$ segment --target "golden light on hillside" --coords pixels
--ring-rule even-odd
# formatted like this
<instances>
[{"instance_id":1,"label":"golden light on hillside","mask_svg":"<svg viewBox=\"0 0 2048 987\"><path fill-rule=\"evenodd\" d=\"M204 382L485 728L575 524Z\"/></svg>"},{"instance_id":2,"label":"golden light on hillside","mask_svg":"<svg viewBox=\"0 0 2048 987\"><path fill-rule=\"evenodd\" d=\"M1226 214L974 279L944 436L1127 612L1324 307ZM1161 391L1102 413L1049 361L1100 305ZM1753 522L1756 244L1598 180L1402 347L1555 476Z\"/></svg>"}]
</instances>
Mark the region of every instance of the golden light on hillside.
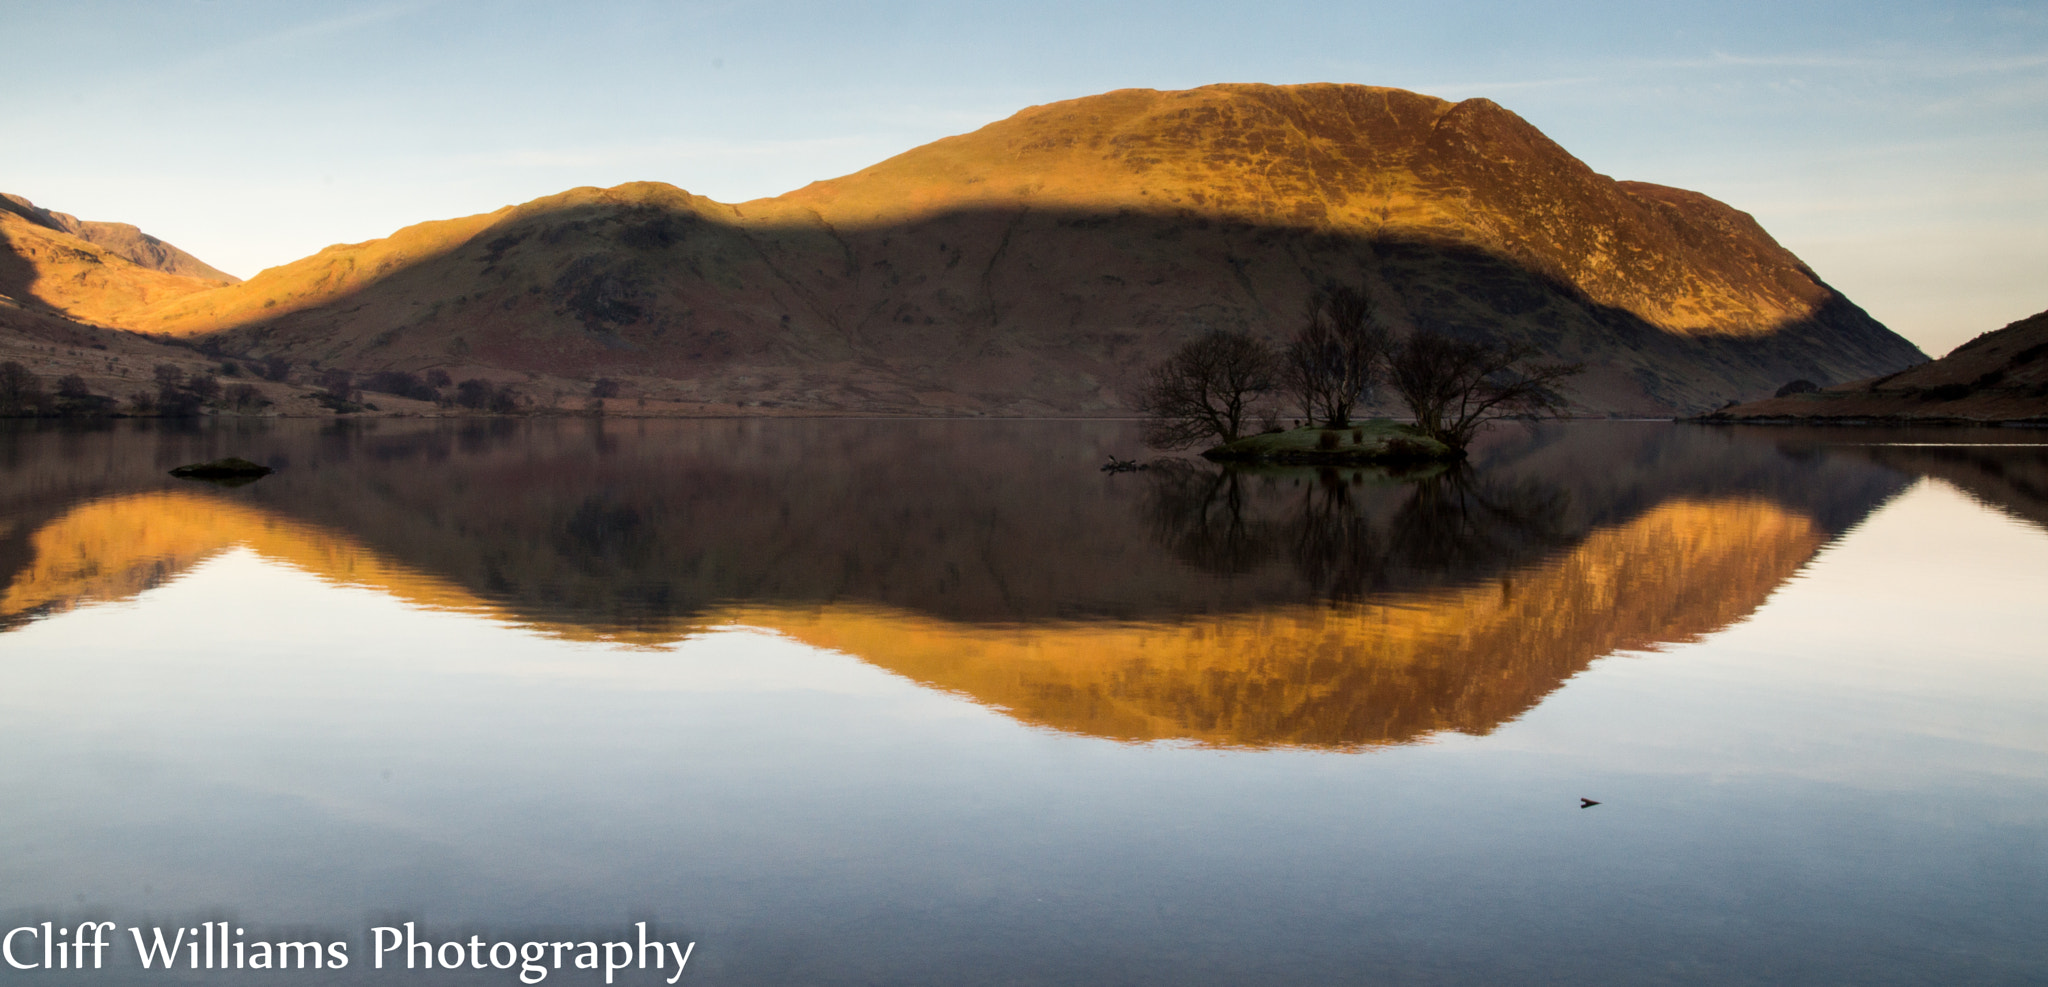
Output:
<instances>
[{"instance_id":1,"label":"golden light on hillside","mask_svg":"<svg viewBox=\"0 0 2048 987\"><path fill-rule=\"evenodd\" d=\"M40 527L30 538L33 559L0 594L0 628L86 604L123 601L162 584L221 553L241 546L270 561L285 564L337 585L363 587L425 609L471 613L567 639L647 646L669 643L701 627L701 622L676 622L672 628L593 627L571 623L530 621L452 581L392 561L343 533L287 519L260 509L199 493L166 491L106 498L84 504Z\"/></svg>"},{"instance_id":2,"label":"golden light on hillside","mask_svg":"<svg viewBox=\"0 0 2048 987\"><path fill-rule=\"evenodd\" d=\"M1673 501L1625 525L1598 531L1564 557L1487 584L1352 604L1291 606L1146 624L1067 623L1018 626L969 625L865 607L747 608L729 615L733 622L771 628L815 646L844 651L921 683L1003 709L1020 720L1064 731L1131 741L1180 740L1227 746L1357 747L1404 742L1445 730L1483 734L1520 714L1598 657L1620 650L1648 650L1715 631L1748 614L1813 555L1826 536L1811 520L1757 500Z\"/></svg>"},{"instance_id":3,"label":"golden light on hillside","mask_svg":"<svg viewBox=\"0 0 2048 987\"><path fill-rule=\"evenodd\" d=\"M152 306L169 304L191 296L207 294L225 285L222 281L148 268L101 246L62 231L41 227L9 212L0 212L0 254L11 262L0 266L0 295L38 302L81 322L96 325L125 325L132 314Z\"/></svg>"},{"instance_id":4,"label":"golden light on hillside","mask_svg":"<svg viewBox=\"0 0 2048 987\"><path fill-rule=\"evenodd\" d=\"M1114 414L1131 409L1123 381L1185 341L1193 325L1231 325L1283 339L1317 287L1338 282L1368 290L1393 334L1452 324L1532 346L1549 357L1588 365L1567 391L1583 410L1653 416L1709 411L1801 379L1853 380L1901 370L1923 356L1822 281L1744 212L1703 194L1602 176L1504 106L1369 86L1224 84L1177 92L1125 90L1044 105L777 197L725 204L656 181L576 188L484 214L414 224L377 240L335 245L232 285L135 266L84 241L0 247L0 293L34 298L69 318L156 335L202 338L212 352L292 363L358 372L444 370L460 378L541 373L528 397L572 379L634 378L639 395L699 413L743 408L893 414Z\"/></svg>"},{"instance_id":5,"label":"golden light on hillside","mask_svg":"<svg viewBox=\"0 0 2048 987\"><path fill-rule=\"evenodd\" d=\"M33 560L0 595L0 626L30 615L65 611L83 603L123 601L163 583L225 550L244 545L264 558L289 564L337 584L367 586L429 608L486 612L489 604L450 584L391 563L342 536L283 519L258 509L198 494L168 491L109 498L84 504L41 527L31 538Z\"/></svg>"},{"instance_id":6,"label":"golden light on hillside","mask_svg":"<svg viewBox=\"0 0 2048 987\"><path fill-rule=\"evenodd\" d=\"M1406 742L1444 731L1483 734L1520 715L1594 660L1619 650L1649 650L1718 630L1750 613L1814 554L1827 535L1809 519L1762 500L1673 500L1623 525L1598 530L1564 555L1482 584L1336 604L1306 604L1138 623L1073 621L979 625L872 605L742 605L636 628L529 619L454 583L390 561L343 535L208 495L178 491L110 498L81 505L33 534L34 559L0 595L0 627L90 602L127 599L237 545L339 585L367 587L420 607L471 613L568 639L654 647L715 626L754 626L858 659L1037 726L1128 742L1177 741L1232 747L1290 746L1347 749Z\"/></svg>"}]
</instances>

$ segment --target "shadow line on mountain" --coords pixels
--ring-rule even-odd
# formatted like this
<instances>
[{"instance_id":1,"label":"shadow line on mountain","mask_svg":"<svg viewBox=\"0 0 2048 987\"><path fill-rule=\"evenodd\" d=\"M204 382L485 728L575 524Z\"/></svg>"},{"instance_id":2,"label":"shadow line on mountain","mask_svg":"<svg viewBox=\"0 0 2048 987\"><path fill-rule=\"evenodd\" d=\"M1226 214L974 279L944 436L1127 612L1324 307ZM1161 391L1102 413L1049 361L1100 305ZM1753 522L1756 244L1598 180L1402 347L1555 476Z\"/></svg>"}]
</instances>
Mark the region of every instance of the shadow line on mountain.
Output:
<instances>
[{"instance_id":1,"label":"shadow line on mountain","mask_svg":"<svg viewBox=\"0 0 2048 987\"><path fill-rule=\"evenodd\" d=\"M1136 376L1180 341L1204 329L1245 329L1278 338L1291 333L1310 292L1327 283L1367 284L1395 328L1496 334L1593 367L1577 388L1584 407L1607 411L1689 411L1772 390L1794 375L1826 382L1889 371L1923 358L1834 291L1806 319L1755 329L1755 336L1669 334L1625 309L1598 304L1563 276L1481 247L1418 234L1379 235L1178 211L994 208L941 211L889 224L834 229L819 219L749 219L691 196L682 206L594 204L512 210L469 235L367 275L325 253L200 298L257 300L269 291L281 314L251 307L211 334L228 352L282 356L368 370L445 366L694 379L704 397L827 410L1101 411L1124 407ZM353 286L322 296L321 284L354 278ZM722 372L751 377L742 384L717 381ZM919 396L957 394L961 403Z\"/></svg>"},{"instance_id":2,"label":"shadow line on mountain","mask_svg":"<svg viewBox=\"0 0 2048 987\"><path fill-rule=\"evenodd\" d=\"M10 233L0 227L0 292L33 311L35 306L49 307L49 302L37 294L34 289L39 276L34 264L21 254Z\"/></svg>"}]
</instances>

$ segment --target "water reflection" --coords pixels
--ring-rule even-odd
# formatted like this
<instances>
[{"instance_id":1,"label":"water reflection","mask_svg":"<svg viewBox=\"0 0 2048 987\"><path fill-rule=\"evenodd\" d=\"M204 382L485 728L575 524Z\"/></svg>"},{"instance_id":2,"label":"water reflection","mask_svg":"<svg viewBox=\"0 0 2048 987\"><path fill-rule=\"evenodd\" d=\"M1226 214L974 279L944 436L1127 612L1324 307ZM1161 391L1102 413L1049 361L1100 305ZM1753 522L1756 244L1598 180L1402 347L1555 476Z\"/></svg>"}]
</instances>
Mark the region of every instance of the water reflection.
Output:
<instances>
[{"instance_id":1,"label":"water reflection","mask_svg":"<svg viewBox=\"0 0 2048 987\"><path fill-rule=\"evenodd\" d=\"M1809 559L1828 536L1809 519L1756 500L1670 502L1624 526L1598 531L1556 561L1503 572L1494 582L1326 604L1277 606L1250 612L1153 623L1073 622L1005 627L965 624L875 608L746 609L732 615L735 622L774 628L810 644L855 654L921 683L973 698L1031 723L1082 734L1136 741L1171 739L1232 746L1304 746L1349 748L1402 742L1445 730L1482 734L1519 715L1599 656L1619 650L1646 650L1712 632L1749 613Z\"/></svg>"},{"instance_id":2,"label":"water reflection","mask_svg":"<svg viewBox=\"0 0 2048 987\"><path fill-rule=\"evenodd\" d=\"M125 601L164 583L230 548L246 547L265 559L285 563L339 585L366 587L430 609L493 613L496 608L456 586L398 564L342 535L280 517L261 509L194 492L173 490L104 498L83 504L40 526L27 537L29 562L16 571L0 597L0 629L88 604Z\"/></svg>"},{"instance_id":3,"label":"water reflection","mask_svg":"<svg viewBox=\"0 0 2048 987\"><path fill-rule=\"evenodd\" d=\"M0 628L91 602L128 599L235 545L341 584L368 587L423 607L469 611L560 637L656 647L721 624L765 627L1052 729L1120 740L1349 748L1404 742L1445 730L1485 733L1521 714L1601 655L1692 639L1742 619L1834 537L1907 484L1891 462L1665 426L1579 426L1502 435L1462 470L1406 478L1360 470L1228 471L1193 465L1117 477L1095 471L1105 451L1130 447L1129 426L1114 423L754 422L253 428L2 434ZM281 467L276 475L239 490L177 484L160 475L165 466L233 453Z\"/></svg>"},{"instance_id":4,"label":"water reflection","mask_svg":"<svg viewBox=\"0 0 2048 987\"><path fill-rule=\"evenodd\" d=\"M1957 430L1930 434L1925 431L1885 437L1893 441L1841 443L1841 436L1800 436L1787 443L1794 448L1836 438L1833 448L1904 473L1935 477L1960 489L1978 502L2023 521L2048 529L2048 433L2037 431L2013 435L2010 430L1987 435L1983 430Z\"/></svg>"},{"instance_id":5,"label":"water reflection","mask_svg":"<svg viewBox=\"0 0 2048 987\"><path fill-rule=\"evenodd\" d=\"M1193 566L1221 575L1241 574L1278 560L1291 565L1312 597L1354 601L1375 592L1480 580L1529 563L1570 545L1575 538L1568 521L1569 491L1539 477L1499 477L1464 467L1405 477L1370 468L1205 468L1188 463L1150 471L1146 507L1155 535L1172 554Z\"/></svg>"}]
</instances>

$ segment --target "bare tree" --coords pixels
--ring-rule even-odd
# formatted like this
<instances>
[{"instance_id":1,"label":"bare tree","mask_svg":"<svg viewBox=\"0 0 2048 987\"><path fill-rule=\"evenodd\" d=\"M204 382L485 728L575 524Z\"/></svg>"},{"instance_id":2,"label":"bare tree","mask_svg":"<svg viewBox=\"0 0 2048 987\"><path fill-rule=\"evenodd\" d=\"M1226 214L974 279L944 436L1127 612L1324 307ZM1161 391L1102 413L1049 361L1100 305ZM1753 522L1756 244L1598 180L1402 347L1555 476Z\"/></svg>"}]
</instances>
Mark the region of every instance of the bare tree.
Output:
<instances>
[{"instance_id":1,"label":"bare tree","mask_svg":"<svg viewBox=\"0 0 2048 987\"><path fill-rule=\"evenodd\" d=\"M1300 407L1302 417L1312 424L1322 419L1326 413L1333 376L1330 370L1338 345L1329 322L1322 310L1319 296L1310 300L1302 327L1282 354L1282 377L1285 387Z\"/></svg>"},{"instance_id":2,"label":"bare tree","mask_svg":"<svg viewBox=\"0 0 2048 987\"><path fill-rule=\"evenodd\" d=\"M462 381L457 387L456 402L463 407L475 409L488 408L497 392L495 384L491 381L479 378L472 378Z\"/></svg>"},{"instance_id":3,"label":"bare tree","mask_svg":"<svg viewBox=\"0 0 2048 987\"><path fill-rule=\"evenodd\" d=\"M1283 354L1284 381L1309 421L1320 421L1331 427L1345 427L1358 403L1369 399L1384 375L1389 337L1379 322L1370 294L1348 286L1332 286L1311 297L1302 328Z\"/></svg>"},{"instance_id":4,"label":"bare tree","mask_svg":"<svg viewBox=\"0 0 2048 987\"><path fill-rule=\"evenodd\" d=\"M1277 361L1270 343L1249 333L1218 330L1188 342L1152 370L1139 395L1139 407L1153 418L1147 429L1147 441L1160 448L1182 448L1215 436L1226 442L1238 439L1252 418L1256 402L1276 386Z\"/></svg>"},{"instance_id":5,"label":"bare tree","mask_svg":"<svg viewBox=\"0 0 2048 987\"><path fill-rule=\"evenodd\" d=\"M1414 414L1418 429L1454 448L1464 448L1484 423L1501 418L1558 414L1566 403L1553 387L1583 370L1582 364L1530 362L1538 351L1526 345L1456 339L1434 331L1419 331L1394 349L1389 364L1391 382Z\"/></svg>"},{"instance_id":6,"label":"bare tree","mask_svg":"<svg viewBox=\"0 0 2048 987\"><path fill-rule=\"evenodd\" d=\"M0 364L0 415L31 415L40 410L44 399L40 378L19 362L10 360Z\"/></svg>"},{"instance_id":7,"label":"bare tree","mask_svg":"<svg viewBox=\"0 0 2048 987\"><path fill-rule=\"evenodd\" d=\"M154 366L154 377L159 387L151 406L157 414L167 417L190 417L198 414L203 398L186 389L187 378L183 370L174 364L165 363Z\"/></svg>"},{"instance_id":8,"label":"bare tree","mask_svg":"<svg viewBox=\"0 0 2048 987\"><path fill-rule=\"evenodd\" d=\"M328 368L319 374L317 380L324 391L335 399L341 401L353 401L358 395L358 388L351 371L339 368Z\"/></svg>"},{"instance_id":9,"label":"bare tree","mask_svg":"<svg viewBox=\"0 0 2048 987\"><path fill-rule=\"evenodd\" d=\"M224 403L231 408L238 411L255 411L272 403L255 387L247 383L237 383L227 387L222 396Z\"/></svg>"},{"instance_id":10,"label":"bare tree","mask_svg":"<svg viewBox=\"0 0 2048 987\"><path fill-rule=\"evenodd\" d=\"M510 414L518 411L520 407L519 395L513 384L506 384L501 387L486 379L474 378L462 381L457 387L456 403L464 407L488 411L500 414Z\"/></svg>"}]
</instances>

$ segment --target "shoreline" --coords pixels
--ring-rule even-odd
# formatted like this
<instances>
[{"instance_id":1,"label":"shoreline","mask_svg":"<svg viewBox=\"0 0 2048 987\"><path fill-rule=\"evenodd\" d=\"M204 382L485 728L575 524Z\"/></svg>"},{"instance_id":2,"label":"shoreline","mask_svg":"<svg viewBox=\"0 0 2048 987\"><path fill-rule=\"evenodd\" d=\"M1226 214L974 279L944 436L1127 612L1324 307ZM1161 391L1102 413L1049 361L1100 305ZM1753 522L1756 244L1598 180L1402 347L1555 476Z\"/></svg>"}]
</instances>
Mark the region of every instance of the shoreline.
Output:
<instances>
[{"instance_id":1,"label":"shoreline","mask_svg":"<svg viewBox=\"0 0 2048 987\"><path fill-rule=\"evenodd\" d=\"M1912 427L1969 428L2048 428L2048 418L1998 419L1973 419L1952 417L1878 416L1829 416L1825 417L1783 416L1728 417L1708 415L1674 419L1675 423L1716 426L1737 425L1753 425L1777 427L1804 426L1891 428Z\"/></svg>"}]
</instances>

